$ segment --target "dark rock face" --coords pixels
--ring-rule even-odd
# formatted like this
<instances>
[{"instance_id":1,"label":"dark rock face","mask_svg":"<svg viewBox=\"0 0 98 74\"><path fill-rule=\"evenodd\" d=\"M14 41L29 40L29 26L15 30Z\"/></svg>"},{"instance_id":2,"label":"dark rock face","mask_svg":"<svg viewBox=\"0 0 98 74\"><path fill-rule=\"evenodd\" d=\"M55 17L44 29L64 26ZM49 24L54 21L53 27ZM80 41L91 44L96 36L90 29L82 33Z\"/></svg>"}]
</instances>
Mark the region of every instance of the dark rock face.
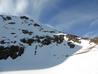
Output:
<instances>
[{"instance_id":1,"label":"dark rock face","mask_svg":"<svg viewBox=\"0 0 98 74\"><path fill-rule=\"evenodd\" d=\"M6 20L11 20L13 19L9 16L4 17L3 15L0 15L3 19L3 20L8 21Z\"/></svg>"},{"instance_id":2,"label":"dark rock face","mask_svg":"<svg viewBox=\"0 0 98 74\"><path fill-rule=\"evenodd\" d=\"M20 16L21 19L25 19L28 20L29 18L25 16Z\"/></svg>"},{"instance_id":3,"label":"dark rock face","mask_svg":"<svg viewBox=\"0 0 98 74\"><path fill-rule=\"evenodd\" d=\"M66 36L68 39L68 41L72 41L71 40L78 43L81 43L80 39L77 37L79 36L68 34Z\"/></svg>"},{"instance_id":4,"label":"dark rock face","mask_svg":"<svg viewBox=\"0 0 98 74\"><path fill-rule=\"evenodd\" d=\"M15 59L19 56L21 56L24 52L24 47L20 46L17 46L13 45L8 47L0 46L0 60L5 59L7 59L9 57L13 59Z\"/></svg>"},{"instance_id":5,"label":"dark rock face","mask_svg":"<svg viewBox=\"0 0 98 74\"><path fill-rule=\"evenodd\" d=\"M53 37L49 36L36 36L29 39L23 38L24 39L20 39L20 40L23 44L27 44L31 46L33 43L38 43L41 45L37 45L35 48L35 52L34 55L36 55L37 51L37 47L40 46L48 45L54 43L61 44L63 42L64 38L64 36L62 35L56 35L58 36L54 35ZM24 53L24 45L23 46L21 45L17 46L19 45L11 45L7 47L1 46L0 47L0 59L7 59L9 57L13 59L15 59L20 56ZM6 44L6 43L3 39L1 42L0 40L0 44ZM11 41L12 44L13 42L13 44L17 41ZM10 43L10 42L9 41L9 43Z\"/></svg>"},{"instance_id":6,"label":"dark rock face","mask_svg":"<svg viewBox=\"0 0 98 74\"><path fill-rule=\"evenodd\" d=\"M15 22L10 22L7 24L15 24Z\"/></svg>"},{"instance_id":7,"label":"dark rock face","mask_svg":"<svg viewBox=\"0 0 98 74\"><path fill-rule=\"evenodd\" d=\"M67 43L70 48L74 48L76 46L71 42L69 42Z\"/></svg>"},{"instance_id":8,"label":"dark rock face","mask_svg":"<svg viewBox=\"0 0 98 74\"><path fill-rule=\"evenodd\" d=\"M60 44L64 41L64 35L60 35L46 36L39 36L37 35L31 38L24 38L19 40L24 44L28 44L30 46L35 43L37 43L39 44L35 46L35 50L34 55L38 54L37 53L37 48L40 47L47 46L53 43Z\"/></svg>"},{"instance_id":9,"label":"dark rock face","mask_svg":"<svg viewBox=\"0 0 98 74\"><path fill-rule=\"evenodd\" d=\"M40 43L42 45L48 45L52 43L62 44L60 43L62 43L64 39L64 35L54 35L53 37L49 36L36 36L29 39L24 38L19 40L22 41L20 42L30 45L37 42L38 43Z\"/></svg>"},{"instance_id":10,"label":"dark rock face","mask_svg":"<svg viewBox=\"0 0 98 74\"><path fill-rule=\"evenodd\" d=\"M26 30L22 30L23 33L26 34L32 35L33 32Z\"/></svg>"},{"instance_id":11,"label":"dark rock face","mask_svg":"<svg viewBox=\"0 0 98 74\"><path fill-rule=\"evenodd\" d=\"M35 23L34 26L36 27L37 26L41 26L39 24Z\"/></svg>"}]
</instances>

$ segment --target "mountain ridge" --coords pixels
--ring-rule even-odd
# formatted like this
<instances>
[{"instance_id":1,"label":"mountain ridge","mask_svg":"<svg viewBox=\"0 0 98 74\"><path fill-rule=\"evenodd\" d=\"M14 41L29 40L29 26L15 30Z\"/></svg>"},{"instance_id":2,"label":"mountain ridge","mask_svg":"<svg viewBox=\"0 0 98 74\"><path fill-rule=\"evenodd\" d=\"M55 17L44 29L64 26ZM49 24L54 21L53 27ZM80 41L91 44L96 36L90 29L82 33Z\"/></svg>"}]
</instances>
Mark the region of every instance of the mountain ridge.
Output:
<instances>
[{"instance_id":1,"label":"mountain ridge","mask_svg":"<svg viewBox=\"0 0 98 74\"><path fill-rule=\"evenodd\" d=\"M54 66L61 63L62 62L70 56L77 52L76 51L82 50L84 51L78 52L76 53L80 54L78 53L86 52L90 49L94 48L97 44L98 37L91 39L87 38L83 38L75 35L69 34L64 34L64 33L51 28L46 26L37 24L35 21L26 16L14 16L0 15L0 58L1 68L4 67L5 69L9 67L10 66L9 70L10 70L14 67L16 69L24 69L24 67L37 69L41 68L45 68ZM8 62L9 61L14 64L10 65ZM21 66L22 61L24 64L26 64ZM83 49L88 49L87 51ZM32 65L32 66L29 65L33 64ZM18 65L17 66L17 67L14 66Z\"/></svg>"}]
</instances>

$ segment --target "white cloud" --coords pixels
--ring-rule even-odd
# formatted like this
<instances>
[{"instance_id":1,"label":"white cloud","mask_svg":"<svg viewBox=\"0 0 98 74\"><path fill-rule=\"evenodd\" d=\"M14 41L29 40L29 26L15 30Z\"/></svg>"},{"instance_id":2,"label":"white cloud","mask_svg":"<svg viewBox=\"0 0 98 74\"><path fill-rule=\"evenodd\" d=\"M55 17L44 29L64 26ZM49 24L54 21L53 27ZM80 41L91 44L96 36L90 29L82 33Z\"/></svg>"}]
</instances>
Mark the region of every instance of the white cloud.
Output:
<instances>
[{"instance_id":1,"label":"white cloud","mask_svg":"<svg viewBox=\"0 0 98 74\"><path fill-rule=\"evenodd\" d=\"M29 3L28 4L28 0L17 0L16 3L16 7L15 11L16 9L15 13L17 14L24 13L25 12L27 8Z\"/></svg>"},{"instance_id":2,"label":"white cloud","mask_svg":"<svg viewBox=\"0 0 98 74\"><path fill-rule=\"evenodd\" d=\"M6 14L4 13L8 14L13 12L10 12L14 10L14 8L13 10L14 4L12 0L1 0L0 9L0 14L4 14L2 13Z\"/></svg>"},{"instance_id":3,"label":"white cloud","mask_svg":"<svg viewBox=\"0 0 98 74\"><path fill-rule=\"evenodd\" d=\"M40 15L41 15L42 10L46 4L49 0L32 0L32 6L31 4L32 8L31 10L32 14L31 15L33 16L35 20L38 20Z\"/></svg>"},{"instance_id":4,"label":"white cloud","mask_svg":"<svg viewBox=\"0 0 98 74\"><path fill-rule=\"evenodd\" d=\"M13 0L15 1L11 0L1 0L0 7L0 14L13 14L11 15L16 14L17 15L21 13L25 13L27 9L29 9L34 12L33 14L37 15L38 12L38 16L39 15L42 8L45 2L49 0ZM29 4L33 9L28 8L28 6ZM31 2L33 3L30 3ZM30 4L31 4L32 5L30 5Z\"/></svg>"},{"instance_id":5,"label":"white cloud","mask_svg":"<svg viewBox=\"0 0 98 74\"><path fill-rule=\"evenodd\" d=\"M26 8L28 3L27 0L16 0L16 3L15 0L14 1L12 0L1 0L0 9L0 14L4 14L13 15L18 15L25 12Z\"/></svg>"},{"instance_id":6,"label":"white cloud","mask_svg":"<svg viewBox=\"0 0 98 74\"><path fill-rule=\"evenodd\" d=\"M31 12L33 13L31 14L34 19L38 21L39 20L42 13L46 13L47 12L44 8L48 6L54 5L55 7L55 5L58 0L34 0L30 1L32 2L31 6L32 6ZM48 9L48 8L47 7L47 9ZM42 17L42 19L43 19L43 18ZM48 18L47 17L47 19L48 19ZM48 24L48 23L47 22L47 24Z\"/></svg>"},{"instance_id":7,"label":"white cloud","mask_svg":"<svg viewBox=\"0 0 98 74\"><path fill-rule=\"evenodd\" d=\"M58 0L49 1L51 0L0 0L0 14L16 15L27 15L34 18L34 19L38 21L40 17L40 15L41 15L43 11L46 12L43 10L45 6L53 4Z\"/></svg>"}]
</instances>

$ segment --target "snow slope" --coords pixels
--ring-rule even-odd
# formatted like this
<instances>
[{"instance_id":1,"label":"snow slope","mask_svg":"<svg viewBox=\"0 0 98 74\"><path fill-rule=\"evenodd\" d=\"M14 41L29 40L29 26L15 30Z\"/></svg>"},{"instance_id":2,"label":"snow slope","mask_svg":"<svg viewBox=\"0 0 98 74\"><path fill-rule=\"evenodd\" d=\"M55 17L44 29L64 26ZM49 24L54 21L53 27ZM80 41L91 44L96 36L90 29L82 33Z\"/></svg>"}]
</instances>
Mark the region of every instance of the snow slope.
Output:
<instances>
[{"instance_id":1,"label":"snow slope","mask_svg":"<svg viewBox=\"0 0 98 74\"><path fill-rule=\"evenodd\" d=\"M28 70L14 71L9 71L7 72L8 71L2 72L0 74L53 74L51 73L56 74L98 74L98 64L97 66L98 62L98 56L97 58L98 54L98 51L95 52L94 50L93 52L89 52L84 54L78 55L73 56L68 58L66 61L61 64L57 66L46 69L36 70Z\"/></svg>"},{"instance_id":2,"label":"snow slope","mask_svg":"<svg viewBox=\"0 0 98 74\"><path fill-rule=\"evenodd\" d=\"M40 25L35 22L31 19L25 16L12 16L0 15L0 70L1 72L10 71L28 70L30 70L29 72L32 70L36 70L32 72L34 72L37 73L36 74L41 72L45 74L48 70L51 74L52 72L58 74L62 71L63 73L63 67L65 72L68 66L65 66L69 63L73 65L74 65L73 62L67 62L70 61L70 58L70 57L77 57L76 56L78 54L84 53L97 48L97 40L96 39L92 39L82 38L74 35L68 34L64 34L64 33L51 28L46 26ZM37 72L36 72L38 69L42 69ZM25 71L21 71L23 74L24 72L27 73ZM69 68L67 71L70 70ZM79 59L78 56L77 58ZM73 58L71 58L72 59L74 60ZM74 56L72 55L76 55ZM55 72L56 71L58 72Z\"/></svg>"}]
</instances>

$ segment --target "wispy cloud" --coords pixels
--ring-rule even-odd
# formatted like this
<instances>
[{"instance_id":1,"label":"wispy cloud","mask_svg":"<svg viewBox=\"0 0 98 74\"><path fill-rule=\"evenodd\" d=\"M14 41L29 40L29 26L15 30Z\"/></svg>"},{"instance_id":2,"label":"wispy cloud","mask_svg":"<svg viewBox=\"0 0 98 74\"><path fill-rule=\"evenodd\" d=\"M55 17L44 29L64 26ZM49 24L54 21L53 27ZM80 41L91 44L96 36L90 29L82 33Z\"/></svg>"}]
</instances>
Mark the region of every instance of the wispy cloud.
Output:
<instances>
[{"instance_id":1,"label":"wispy cloud","mask_svg":"<svg viewBox=\"0 0 98 74\"><path fill-rule=\"evenodd\" d=\"M98 30L97 28L98 26L98 18L94 18L96 19L92 19L90 24L89 25L90 31L85 34L84 33L84 37L92 37L90 38L97 37L98 36L98 32L97 34Z\"/></svg>"},{"instance_id":2,"label":"wispy cloud","mask_svg":"<svg viewBox=\"0 0 98 74\"><path fill-rule=\"evenodd\" d=\"M88 24L87 23L88 21L90 21L96 18L96 17L98 17L97 14L94 14L94 13L88 13L88 14L85 14L80 12L75 12L71 10L70 11L64 11L60 13L58 15L52 18L50 22L51 24L54 24L54 26L62 30L68 30L68 29L71 29L73 26L82 25L84 24L84 25L90 25L89 23L91 22L88 23ZM86 22L86 24L84 24ZM94 22L92 23L93 24ZM83 23L83 24L82 23Z\"/></svg>"},{"instance_id":3,"label":"wispy cloud","mask_svg":"<svg viewBox=\"0 0 98 74\"><path fill-rule=\"evenodd\" d=\"M93 19L90 24L90 28L91 28L98 25L98 17L94 19Z\"/></svg>"},{"instance_id":4,"label":"wispy cloud","mask_svg":"<svg viewBox=\"0 0 98 74\"><path fill-rule=\"evenodd\" d=\"M42 10L45 5L45 3L49 0L32 0L32 14L34 17L38 19L41 14ZM34 14L35 15L33 15L33 14Z\"/></svg>"},{"instance_id":5,"label":"wispy cloud","mask_svg":"<svg viewBox=\"0 0 98 74\"><path fill-rule=\"evenodd\" d=\"M0 7L0 14L5 14L14 15L18 15L22 13L24 13L25 9L26 11L27 4L27 0L20 0L14 1L16 0L12 1L14 0L1 0Z\"/></svg>"},{"instance_id":6,"label":"wispy cloud","mask_svg":"<svg viewBox=\"0 0 98 74\"><path fill-rule=\"evenodd\" d=\"M72 32L73 30L75 34L75 32L78 33L76 32L80 33L78 32L79 30L81 34L82 33L86 30L87 33L89 30L89 28L87 32L87 28L91 27L91 24L93 28L95 24L96 23L98 23L96 19L98 18L98 14L97 16L98 12L97 7L98 5L96 5L96 0L95 2L91 2L91 0L89 3L85 3L85 2L78 4L80 3L75 3L77 4L70 6L67 10L66 8L63 10L62 10L55 16L50 20L50 24L53 24L56 28L66 32L71 31ZM80 28L80 30L79 29L77 30L75 29ZM95 29L91 29L93 30ZM75 28L76 27L78 28Z\"/></svg>"},{"instance_id":7,"label":"wispy cloud","mask_svg":"<svg viewBox=\"0 0 98 74\"><path fill-rule=\"evenodd\" d=\"M8 14L12 12L11 11L15 10L13 9L14 5L13 1L11 0L1 0L0 7L0 14L4 13Z\"/></svg>"},{"instance_id":8,"label":"wispy cloud","mask_svg":"<svg viewBox=\"0 0 98 74\"><path fill-rule=\"evenodd\" d=\"M43 19L45 18L40 18L40 16L44 13L46 13L46 9L47 9L48 9L47 5L49 6L56 3L56 1L59 1L57 0L51 0L53 1L47 0L32 0L28 2L31 2L29 6L29 10L27 11L31 12L30 15L31 16L36 20L39 21L37 20ZM46 6L47 8L45 9ZM47 19L48 19L48 18L47 17ZM48 24L48 23L47 22L47 24Z\"/></svg>"},{"instance_id":9,"label":"wispy cloud","mask_svg":"<svg viewBox=\"0 0 98 74\"><path fill-rule=\"evenodd\" d=\"M43 12L45 13L45 10L42 10L48 5L50 5L56 2L56 0L51 1L49 0L0 0L0 14L4 14L17 15L27 15L34 18L34 19L38 21L40 17Z\"/></svg>"},{"instance_id":10,"label":"wispy cloud","mask_svg":"<svg viewBox=\"0 0 98 74\"><path fill-rule=\"evenodd\" d=\"M12 14L13 15L13 14L16 14L17 15L21 13L26 13L26 11L27 9L31 10L31 13L32 11L34 12L32 14L36 15L37 18L40 15L40 13L44 5L45 5L46 2L50 0L0 0L0 14ZM28 7L31 6L31 8ZM31 8L33 8L31 9Z\"/></svg>"},{"instance_id":11,"label":"wispy cloud","mask_svg":"<svg viewBox=\"0 0 98 74\"><path fill-rule=\"evenodd\" d=\"M28 5L29 5L28 0L17 0L16 3L16 7L15 11L16 9L15 13L18 14L22 14L26 12Z\"/></svg>"}]
</instances>

